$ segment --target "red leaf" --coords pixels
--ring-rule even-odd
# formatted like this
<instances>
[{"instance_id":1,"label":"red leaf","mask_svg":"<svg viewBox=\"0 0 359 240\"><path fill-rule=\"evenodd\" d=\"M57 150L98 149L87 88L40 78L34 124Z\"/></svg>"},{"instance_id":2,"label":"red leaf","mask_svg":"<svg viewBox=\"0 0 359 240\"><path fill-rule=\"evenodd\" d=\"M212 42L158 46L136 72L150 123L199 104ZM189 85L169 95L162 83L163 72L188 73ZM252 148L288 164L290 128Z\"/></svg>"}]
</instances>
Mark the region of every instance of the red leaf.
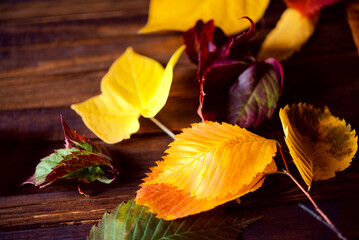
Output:
<instances>
[{"instance_id":1,"label":"red leaf","mask_svg":"<svg viewBox=\"0 0 359 240\"><path fill-rule=\"evenodd\" d=\"M322 9L323 7L328 6L334 3L340 1L338 0L284 0L286 3L288 7L293 8L297 10L304 16L312 15L313 14Z\"/></svg>"},{"instance_id":2,"label":"red leaf","mask_svg":"<svg viewBox=\"0 0 359 240\"><path fill-rule=\"evenodd\" d=\"M61 121L64 133L65 139L65 146L66 148L79 147L85 150L96 153L102 153L106 155L109 155L108 151L103 147L85 138L80 135L75 131L74 131L67 125L62 116L61 117Z\"/></svg>"},{"instance_id":3,"label":"red leaf","mask_svg":"<svg viewBox=\"0 0 359 240\"><path fill-rule=\"evenodd\" d=\"M198 63L197 79L200 84L200 104L198 109L198 113L203 120L212 120L219 121L222 114L211 110L222 108L227 99L227 92L230 86L245 69L253 63L253 57L248 53L247 48L244 47L254 35L256 31L253 21L248 18L245 18L251 22L251 26L249 30L235 37L230 39L226 37L222 30L215 28L213 20L206 23L198 21L195 27L187 31L183 35L186 46L186 51L191 61Z\"/></svg>"},{"instance_id":4,"label":"red leaf","mask_svg":"<svg viewBox=\"0 0 359 240\"><path fill-rule=\"evenodd\" d=\"M78 151L74 152L70 155L65 156L63 160L57 164L57 166L53 168L51 172L47 175L45 181L41 184L41 188L46 186L50 184L58 179L66 177L71 178L77 178L86 182L89 182L89 179L82 177L85 175L80 174L76 174L76 171L87 169L87 168L97 166L106 166L110 168L113 173L115 172L111 162L107 157L101 154L98 154L85 151ZM70 174L73 176L66 176Z\"/></svg>"}]
</instances>

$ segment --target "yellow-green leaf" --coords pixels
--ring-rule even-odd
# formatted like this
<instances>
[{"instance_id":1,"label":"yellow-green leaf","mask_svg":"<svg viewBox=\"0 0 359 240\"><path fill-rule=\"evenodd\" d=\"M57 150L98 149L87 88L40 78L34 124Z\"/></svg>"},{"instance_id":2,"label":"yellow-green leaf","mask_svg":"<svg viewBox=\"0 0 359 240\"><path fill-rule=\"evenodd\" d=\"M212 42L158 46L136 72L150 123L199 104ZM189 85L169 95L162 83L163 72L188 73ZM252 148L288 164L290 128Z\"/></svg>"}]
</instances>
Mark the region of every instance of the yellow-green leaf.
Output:
<instances>
[{"instance_id":1,"label":"yellow-green leaf","mask_svg":"<svg viewBox=\"0 0 359 240\"><path fill-rule=\"evenodd\" d=\"M344 121L332 115L326 106L323 111L319 108L315 108L311 105L300 103L295 105L287 106L280 110L280 115L285 135L285 140L294 162L307 185L311 186L312 181L323 180L331 178L335 176L335 172L342 171L348 167L358 148L358 139L355 135L355 130L351 130L351 126Z\"/></svg>"},{"instance_id":2,"label":"yellow-green leaf","mask_svg":"<svg viewBox=\"0 0 359 240\"><path fill-rule=\"evenodd\" d=\"M261 19L269 3L269 0L220 0L222 1L214 0L151 0L147 25L140 30L140 32L145 33L163 30L167 30L186 31L195 25L196 21L201 19L205 22L214 19L215 24L223 30L226 34L231 35L244 30L250 27L250 23L247 21L240 21L239 19L244 16L250 17L255 22Z\"/></svg>"},{"instance_id":3,"label":"yellow-green leaf","mask_svg":"<svg viewBox=\"0 0 359 240\"><path fill-rule=\"evenodd\" d=\"M205 211L258 189L262 184L266 173L276 171L276 166L273 160L276 150L276 141L264 138L248 131L236 125L222 124L207 121L203 123L193 124L192 128L184 129L182 134L176 135L176 139L167 151L168 155L163 157L164 161L159 161L145 180L137 194L136 200L138 204L148 206L151 212L158 214L158 217L168 220L179 218Z\"/></svg>"},{"instance_id":4,"label":"yellow-green leaf","mask_svg":"<svg viewBox=\"0 0 359 240\"><path fill-rule=\"evenodd\" d=\"M150 58L135 53L132 48L128 48L124 54L114 62L109 71L103 78L101 84L101 88L102 94L89 99L81 103L70 106L81 116L84 122L99 138L108 143L115 143L130 137L131 134L137 132L139 128L139 124L138 119L140 115L150 118L155 116L162 108L165 104L167 100L173 76L173 68L184 48L182 45L172 56L165 69L156 61Z\"/></svg>"},{"instance_id":5,"label":"yellow-green leaf","mask_svg":"<svg viewBox=\"0 0 359 240\"><path fill-rule=\"evenodd\" d=\"M284 60L292 56L296 52L300 50L303 44L305 44L311 35L313 34L318 17L317 15L309 16L302 16L300 12L296 10L291 8L287 8L283 13L277 24L273 30L267 35L261 47L260 51L258 55L258 59L263 60L267 58L272 57L280 61Z\"/></svg>"}]
</instances>

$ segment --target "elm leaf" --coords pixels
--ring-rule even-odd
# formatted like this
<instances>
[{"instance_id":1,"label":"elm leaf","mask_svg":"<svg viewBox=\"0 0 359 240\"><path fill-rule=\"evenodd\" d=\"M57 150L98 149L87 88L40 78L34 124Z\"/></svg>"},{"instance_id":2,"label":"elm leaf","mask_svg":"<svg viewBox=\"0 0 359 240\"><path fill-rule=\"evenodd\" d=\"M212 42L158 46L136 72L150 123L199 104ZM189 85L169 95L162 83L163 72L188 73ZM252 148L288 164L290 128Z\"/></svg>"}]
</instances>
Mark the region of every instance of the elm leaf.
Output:
<instances>
[{"instance_id":1,"label":"elm leaf","mask_svg":"<svg viewBox=\"0 0 359 240\"><path fill-rule=\"evenodd\" d=\"M355 134L355 130L352 130L350 125L336 117L332 115L326 106L323 110L319 108L315 108L311 105L304 103L301 103L283 107L279 113L285 135L285 140L293 160L306 184L310 187L313 180L315 181L328 179L334 177L336 172L342 171L348 167L358 148L358 138Z\"/></svg>"},{"instance_id":2,"label":"elm leaf","mask_svg":"<svg viewBox=\"0 0 359 240\"><path fill-rule=\"evenodd\" d=\"M283 84L283 77L282 68L279 62L272 58L269 58L262 62L257 62L247 69L239 76L237 81L233 84L229 91L229 96L227 108L227 122L234 124L237 124L241 127L246 128L252 125L256 127L266 118L270 118L273 114L276 108Z\"/></svg>"},{"instance_id":3,"label":"elm leaf","mask_svg":"<svg viewBox=\"0 0 359 240\"><path fill-rule=\"evenodd\" d=\"M156 167L151 168L152 172L148 174L137 193L136 200L137 204L149 206L151 212L156 213L157 217L172 220L206 211L258 189L263 183L265 174L276 171L276 166L273 157L276 151L277 142L273 140L264 138L236 125L232 125L225 123L221 123L206 121L202 123L193 124L191 128L184 129L182 133L175 136L176 140L170 144L163 161L158 161Z\"/></svg>"},{"instance_id":4,"label":"elm leaf","mask_svg":"<svg viewBox=\"0 0 359 240\"><path fill-rule=\"evenodd\" d=\"M261 219L263 217L257 217L245 219L241 219L237 217L232 216L221 209L217 209L213 211L185 218L172 221L168 221L156 218L154 214L150 212L148 207L137 205L133 199L126 203L122 202L115 210L110 213L105 213L100 223L96 226L92 226L88 240L113 240L117 239L128 240L136 239L149 240L156 240L163 239L172 240L191 239L202 240L215 239L219 240L236 239L238 234L248 225Z\"/></svg>"}]
</instances>

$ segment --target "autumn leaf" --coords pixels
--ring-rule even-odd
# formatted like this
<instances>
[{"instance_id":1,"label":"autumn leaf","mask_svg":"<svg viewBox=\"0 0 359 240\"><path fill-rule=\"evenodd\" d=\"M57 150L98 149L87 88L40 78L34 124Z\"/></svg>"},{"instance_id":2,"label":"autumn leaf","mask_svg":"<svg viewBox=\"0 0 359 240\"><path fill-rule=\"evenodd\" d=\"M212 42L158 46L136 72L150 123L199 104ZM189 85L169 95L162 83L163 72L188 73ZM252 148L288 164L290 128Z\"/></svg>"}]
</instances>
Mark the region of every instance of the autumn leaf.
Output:
<instances>
[{"instance_id":1,"label":"autumn leaf","mask_svg":"<svg viewBox=\"0 0 359 240\"><path fill-rule=\"evenodd\" d=\"M305 182L310 187L313 180L315 181L328 179L334 177L336 172L346 169L350 164L356 152L358 147L357 143L359 139L355 135L355 130L351 130L350 125L336 117L332 115L326 106L323 110L304 103L300 103L287 106L280 110L280 115L285 135L285 140L293 160Z\"/></svg>"},{"instance_id":2,"label":"autumn leaf","mask_svg":"<svg viewBox=\"0 0 359 240\"><path fill-rule=\"evenodd\" d=\"M157 218L151 213L147 207L137 205L133 199L125 203L121 203L115 210L110 213L105 213L100 223L96 226L92 227L90 234L88 238L90 240L141 239L169 239L167 240L192 239L205 240L215 238L219 240L236 239L237 236L246 226L259 220L261 217L242 219L231 216L222 209L217 209L213 211L173 221L167 221Z\"/></svg>"},{"instance_id":3,"label":"autumn leaf","mask_svg":"<svg viewBox=\"0 0 359 240\"><path fill-rule=\"evenodd\" d=\"M138 119L140 115L149 118L154 117L162 108L165 104L167 100L173 76L173 68L185 47L180 47L173 55L169 61L165 69L156 61L150 58L135 53L132 48L128 48L125 53L114 62L109 71L103 78L101 82L101 88L102 94L89 99L81 103L72 105L72 109L76 111L82 118L87 127L93 131L97 136L107 143L115 143L130 137L131 134L137 132L139 128L139 123Z\"/></svg>"},{"instance_id":4,"label":"autumn leaf","mask_svg":"<svg viewBox=\"0 0 359 240\"><path fill-rule=\"evenodd\" d=\"M155 213L160 218L171 220L209 210L219 205L237 198L245 194L256 190L263 184L265 173L276 171L276 166L273 160L276 150L276 141L263 138L237 126L207 121L203 123L193 124L192 128L184 129L182 134L176 135L176 140L170 144L163 161L159 161L145 179L141 189L137 192L136 203L150 207L151 212Z\"/></svg>"},{"instance_id":5,"label":"autumn leaf","mask_svg":"<svg viewBox=\"0 0 359 240\"><path fill-rule=\"evenodd\" d=\"M273 114L280 96L283 84L283 72L280 64L274 58L269 58L263 62L259 62L246 69L238 78L238 80L232 86L229 91L228 110L227 121L233 124L237 123L241 127L246 128L252 125L255 127L259 125L265 118L270 118Z\"/></svg>"},{"instance_id":6,"label":"autumn leaf","mask_svg":"<svg viewBox=\"0 0 359 240\"><path fill-rule=\"evenodd\" d=\"M340 0L284 0L289 8L292 8L297 10L304 16L308 16L313 14L317 12L324 7L332 4L339 1Z\"/></svg>"},{"instance_id":7,"label":"autumn leaf","mask_svg":"<svg viewBox=\"0 0 359 240\"><path fill-rule=\"evenodd\" d=\"M198 110L199 116L204 120L217 121L221 122L223 121L234 124L237 123L242 127L257 126L267 117L271 117L276 106L282 87L282 72L281 65L275 60L271 58L260 62L255 61L254 57L249 53L247 45L250 43L256 32L254 23L250 18L240 20L251 22L251 28L247 31L233 38L228 38L220 28L215 27L213 20L206 23L198 21L195 26L183 34L184 41L186 45L186 52L192 62L198 64L197 79L200 84L200 104ZM259 96L258 102L254 99Z\"/></svg>"},{"instance_id":8,"label":"autumn leaf","mask_svg":"<svg viewBox=\"0 0 359 240\"><path fill-rule=\"evenodd\" d=\"M318 15L302 16L300 12L296 10L291 8L287 8L283 13L277 24L273 30L267 35L264 41L258 54L258 59L263 60L267 58L272 57L279 61L285 60L301 49L302 45L304 45L313 33L318 19Z\"/></svg>"},{"instance_id":9,"label":"autumn leaf","mask_svg":"<svg viewBox=\"0 0 359 240\"><path fill-rule=\"evenodd\" d=\"M346 4L346 9L348 22L351 29L352 35L357 48L359 54L359 2L357 1L348 1Z\"/></svg>"},{"instance_id":10,"label":"autumn leaf","mask_svg":"<svg viewBox=\"0 0 359 240\"><path fill-rule=\"evenodd\" d=\"M203 0L199 1L185 0L174 0L170 1L156 0L151 0L147 25L140 30L141 33L145 33L163 30L188 31L198 20L208 21L212 19L215 21L217 26L221 28L227 34L231 35L247 29L251 25L247 22L243 21L238 21L238 19L244 16L248 16L256 22L261 19L269 3L269 0L224 0L220 1L214 0Z\"/></svg>"},{"instance_id":11,"label":"autumn leaf","mask_svg":"<svg viewBox=\"0 0 359 240\"><path fill-rule=\"evenodd\" d=\"M90 152L97 153L101 153L107 155L109 155L108 150L103 147L91 141L80 135L75 131L72 130L67 124L64 120L62 116L61 117L61 121L63 129L65 140L65 148L71 148L73 147L78 148L89 151Z\"/></svg>"},{"instance_id":12,"label":"autumn leaf","mask_svg":"<svg viewBox=\"0 0 359 240\"><path fill-rule=\"evenodd\" d=\"M112 160L103 153L108 151L98 145L84 138L68 127L64 120L61 118L65 136L65 149L61 149L55 150L55 152L44 158L40 162L36 167L35 174L22 184L32 184L41 188L45 187L59 179L66 178L74 178L86 182L91 182L97 180L104 183L111 183L115 178L108 178L108 173L114 176L116 172L112 165Z\"/></svg>"}]
</instances>

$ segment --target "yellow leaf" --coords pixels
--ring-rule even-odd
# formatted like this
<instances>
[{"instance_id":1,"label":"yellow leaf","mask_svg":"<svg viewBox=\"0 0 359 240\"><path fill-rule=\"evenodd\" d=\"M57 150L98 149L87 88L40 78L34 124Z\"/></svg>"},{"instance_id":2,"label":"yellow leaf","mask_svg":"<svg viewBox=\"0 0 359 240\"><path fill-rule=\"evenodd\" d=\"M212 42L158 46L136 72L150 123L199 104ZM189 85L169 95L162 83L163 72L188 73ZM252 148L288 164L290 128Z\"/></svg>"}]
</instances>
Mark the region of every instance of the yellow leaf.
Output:
<instances>
[{"instance_id":1,"label":"yellow leaf","mask_svg":"<svg viewBox=\"0 0 359 240\"><path fill-rule=\"evenodd\" d=\"M313 34L318 17L317 15L309 16L302 16L300 12L296 10L291 8L287 8L283 13L276 26L266 37L261 47L260 51L258 55L258 59L263 60L267 58L272 57L280 61L284 60L288 58L301 49L302 45L306 43L310 36Z\"/></svg>"},{"instance_id":2,"label":"yellow leaf","mask_svg":"<svg viewBox=\"0 0 359 240\"><path fill-rule=\"evenodd\" d=\"M355 1L353 0L351 1L347 1L346 8L348 22L352 32L353 38L357 47L358 53L359 51L359 1Z\"/></svg>"},{"instance_id":3,"label":"yellow leaf","mask_svg":"<svg viewBox=\"0 0 359 240\"><path fill-rule=\"evenodd\" d=\"M355 130L351 130L350 125L346 125L345 121L333 116L326 106L323 111L319 108L315 108L311 105L300 103L299 104L290 106L285 106L284 109L280 109L280 115L285 135L285 140L294 162L307 185L311 186L312 181L323 180L328 179L335 176L335 172L342 171L348 167L357 150L357 143L358 139L355 135Z\"/></svg>"},{"instance_id":4,"label":"yellow leaf","mask_svg":"<svg viewBox=\"0 0 359 240\"><path fill-rule=\"evenodd\" d=\"M159 161L145 180L137 194L136 203L150 207L150 211L167 220L178 218L208 210L259 188L262 184L265 173L276 171L276 166L273 160L276 150L276 141L263 138L237 126L206 121L206 122L192 125L192 128L184 129L182 134L176 136L177 140L170 144L170 148L165 152L169 154L163 157L164 161Z\"/></svg>"},{"instance_id":5,"label":"yellow leaf","mask_svg":"<svg viewBox=\"0 0 359 240\"><path fill-rule=\"evenodd\" d=\"M99 138L108 143L115 143L130 137L131 134L138 131L139 127L138 119L140 115L150 118L155 116L162 108L165 104L167 100L173 76L173 68L184 48L182 45L172 56L165 69L157 61L135 53L132 48L128 48L124 54L113 63L109 71L103 78L101 84L101 88L102 94L94 97L83 102L71 106L82 118L87 127L95 133Z\"/></svg>"},{"instance_id":6,"label":"yellow leaf","mask_svg":"<svg viewBox=\"0 0 359 240\"><path fill-rule=\"evenodd\" d=\"M250 17L255 23L262 18L270 0L220 0L222 1L214 0L151 0L147 25L140 30L140 32L145 33L163 30L169 30L186 31L194 26L197 21L201 19L205 22L214 19L215 24L223 30L226 34L231 35L244 30L250 27L250 23L247 21L240 21L239 19L244 16Z\"/></svg>"}]
</instances>

